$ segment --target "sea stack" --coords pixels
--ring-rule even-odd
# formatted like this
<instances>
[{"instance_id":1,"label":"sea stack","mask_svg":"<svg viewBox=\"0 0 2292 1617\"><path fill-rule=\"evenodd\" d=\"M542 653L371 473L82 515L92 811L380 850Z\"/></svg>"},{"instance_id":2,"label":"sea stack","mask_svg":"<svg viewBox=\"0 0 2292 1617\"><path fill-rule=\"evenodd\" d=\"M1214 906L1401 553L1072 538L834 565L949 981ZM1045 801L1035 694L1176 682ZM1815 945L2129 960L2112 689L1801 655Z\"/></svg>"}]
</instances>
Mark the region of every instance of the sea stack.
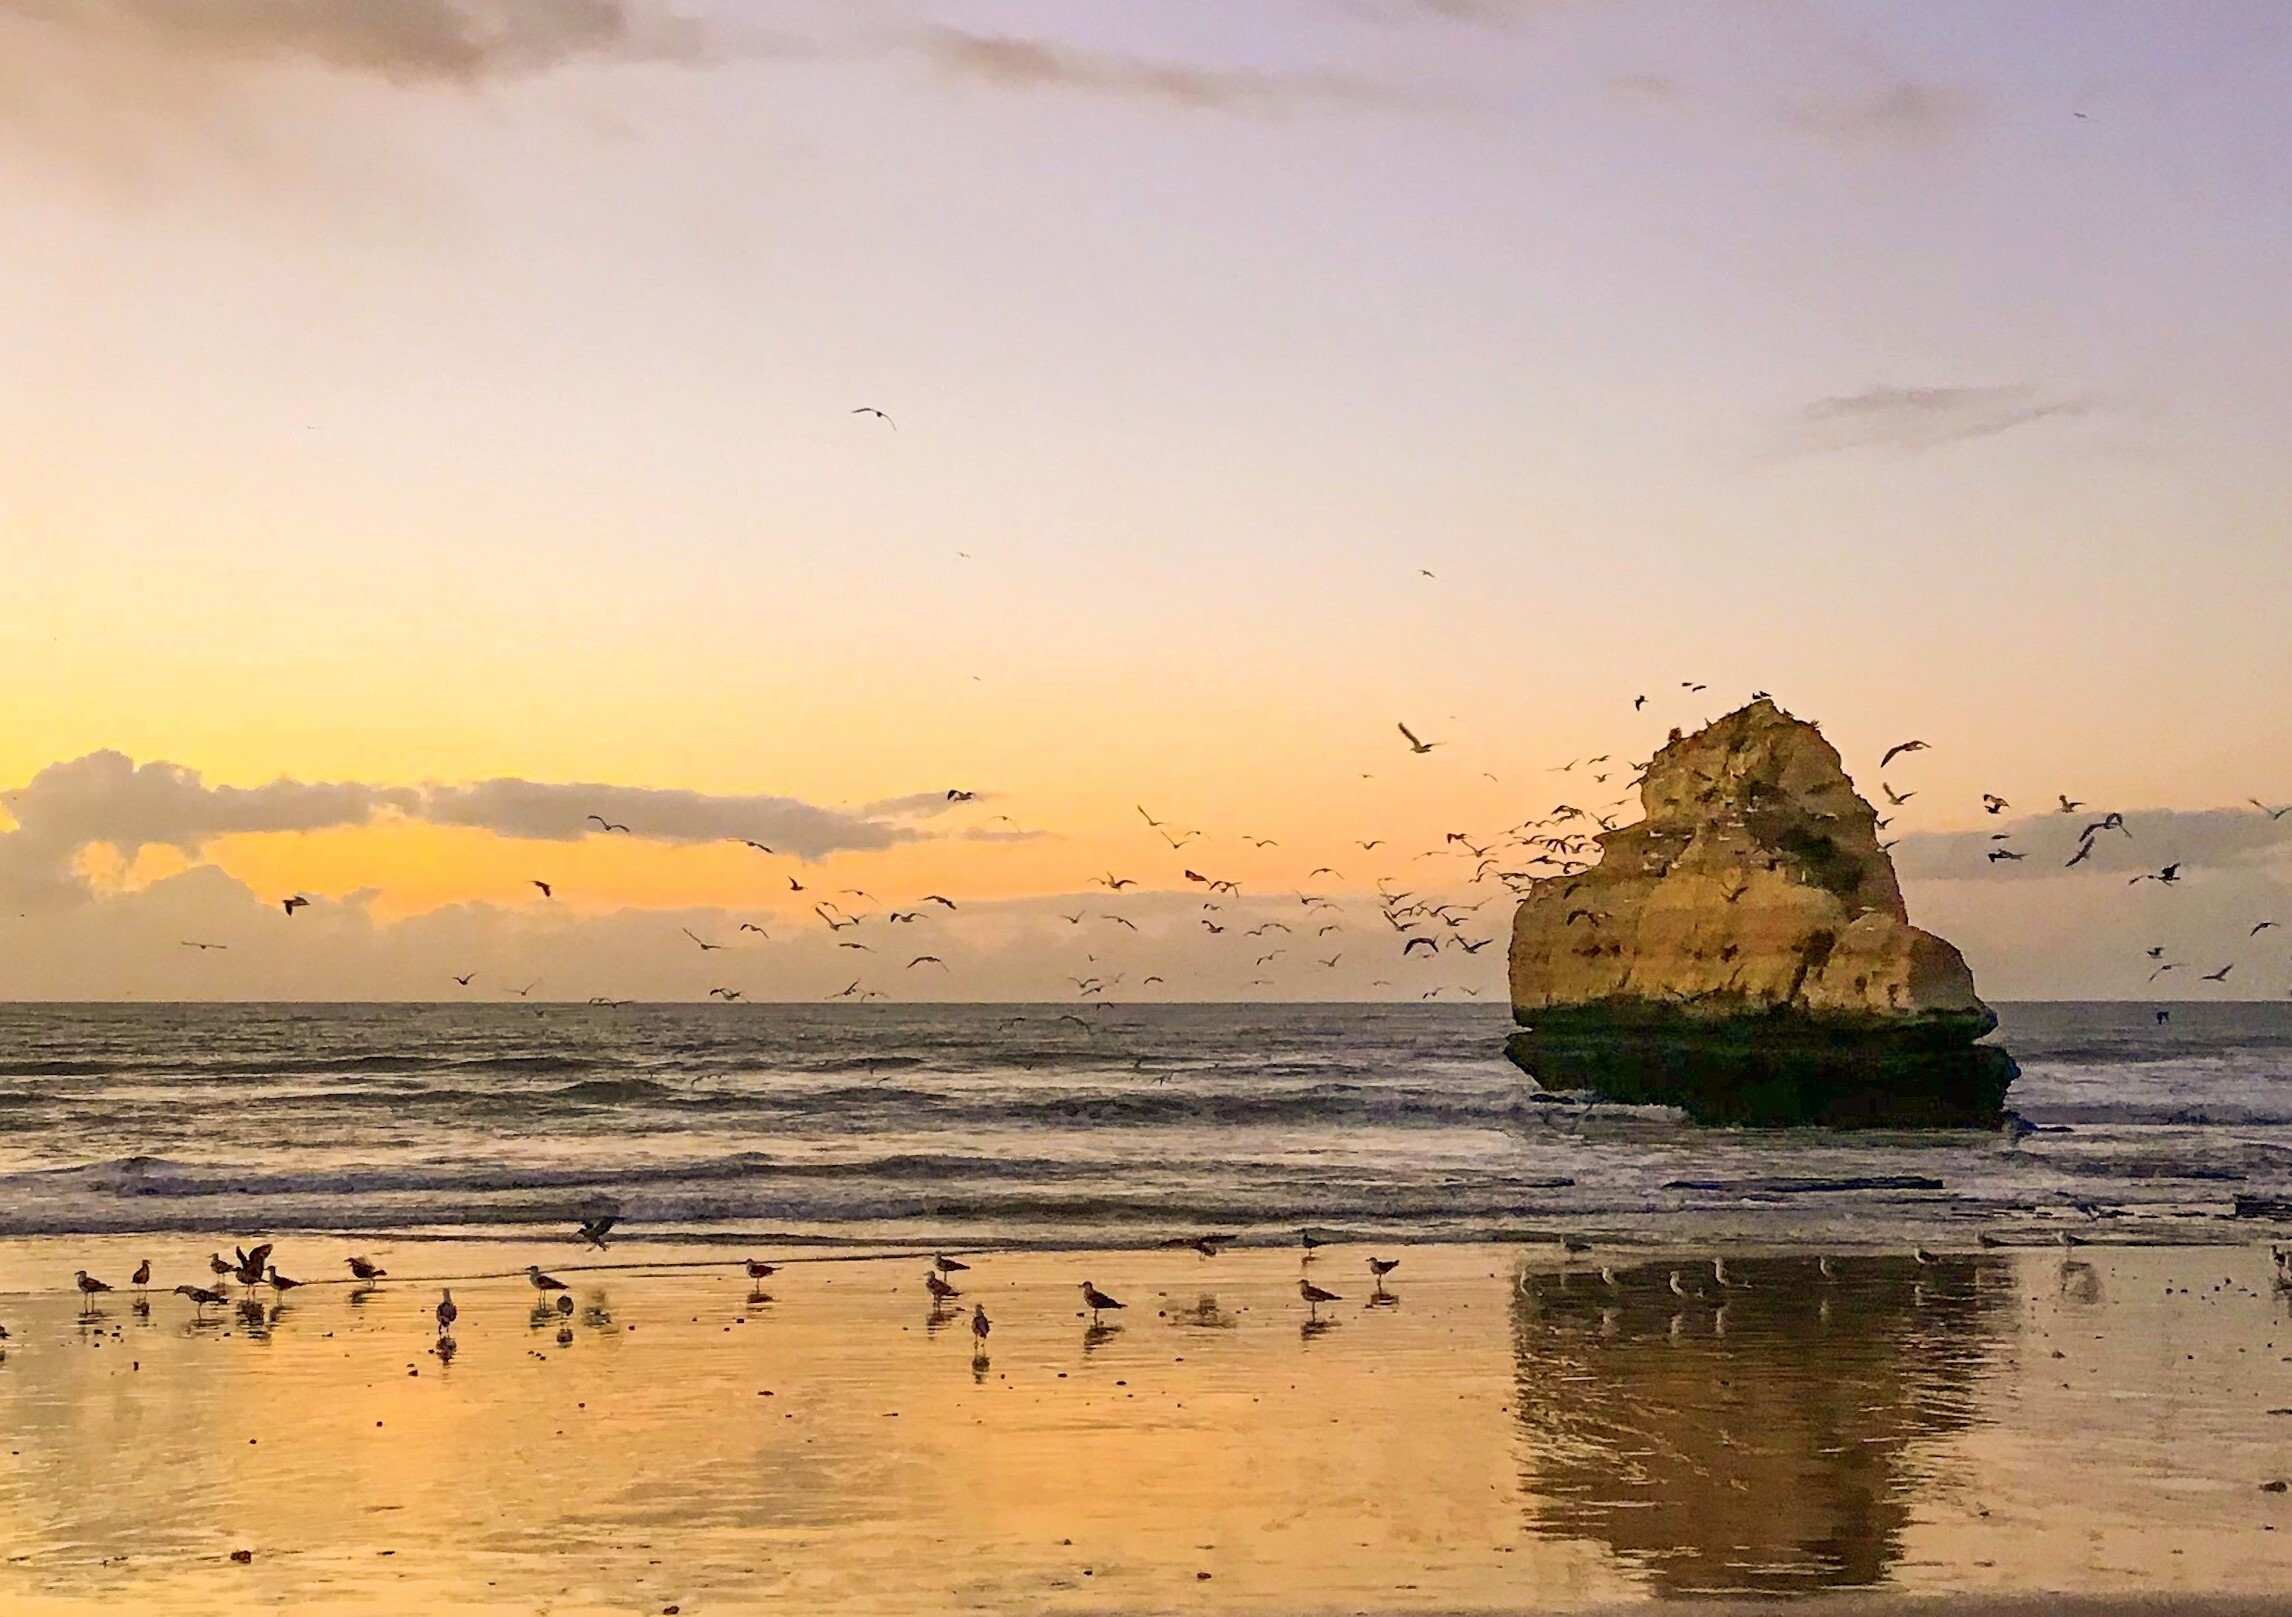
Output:
<instances>
[{"instance_id":1,"label":"sea stack","mask_svg":"<svg viewBox=\"0 0 2292 1617\"><path fill-rule=\"evenodd\" d=\"M1871 806L1856 791L1821 732L1763 697L1690 736L1674 735L1647 765L1641 785L1642 821L1598 836L1602 856L1591 870L1537 881L1517 909L1509 955L1515 1022L1506 1052L1548 1091L1593 1091L1614 1101L1676 1105L1700 1122L1755 1125L1972 1126L1996 1124L2017 1069L2004 1049L1977 1043L1997 1025L1957 949L1911 924Z\"/></svg>"}]
</instances>

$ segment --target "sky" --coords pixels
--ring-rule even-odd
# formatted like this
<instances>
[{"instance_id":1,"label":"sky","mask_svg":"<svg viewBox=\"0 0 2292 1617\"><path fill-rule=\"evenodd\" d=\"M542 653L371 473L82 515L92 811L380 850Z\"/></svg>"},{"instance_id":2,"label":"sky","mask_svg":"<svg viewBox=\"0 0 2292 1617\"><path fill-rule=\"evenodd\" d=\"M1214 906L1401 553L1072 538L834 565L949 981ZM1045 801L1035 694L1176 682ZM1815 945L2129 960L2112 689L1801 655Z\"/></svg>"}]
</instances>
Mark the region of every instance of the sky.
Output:
<instances>
[{"instance_id":1,"label":"sky","mask_svg":"<svg viewBox=\"0 0 2292 1617\"><path fill-rule=\"evenodd\" d=\"M1869 796L1887 745L1931 743L1892 771L1912 917L1959 942L1991 997L2149 996L2152 946L2238 972L2195 993L2280 997L2291 984L2292 863L2292 782L2292 567L2292 389L2292 21L2277 6L1582 0L690 0L0 1L0 659L0 997L429 997L545 983L544 997L820 996L1057 997L1119 972L1122 997L1500 996L1502 948L1400 968L1365 898L1377 880L1475 898L1452 846L1571 800L1571 759L1632 759L1763 689L1825 727ZM1986 860L1985 791L2043 838L2058 794L2139 817L2138 858L2187 863L2178 887ZM1260 964L1202 922L1186 867L1243 885L1251 926L1326 893L1354 927ZM909 909L934 891L926 967L839 950L811 902ZM1172 851L1138 809L1202 838Z\"/></svg>"}]
</instances>

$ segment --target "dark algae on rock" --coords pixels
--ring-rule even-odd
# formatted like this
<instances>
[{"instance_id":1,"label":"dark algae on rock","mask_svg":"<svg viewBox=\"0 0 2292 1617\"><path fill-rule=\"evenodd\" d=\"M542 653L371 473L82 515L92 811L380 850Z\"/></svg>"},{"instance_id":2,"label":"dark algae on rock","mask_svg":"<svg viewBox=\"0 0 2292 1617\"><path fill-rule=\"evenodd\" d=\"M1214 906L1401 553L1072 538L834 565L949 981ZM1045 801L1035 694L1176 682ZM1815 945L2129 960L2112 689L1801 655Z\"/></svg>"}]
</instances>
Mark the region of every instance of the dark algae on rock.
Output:
<instances>
[{"instance_id":1,"label":"dark algae on rock","mask_svg":"<svg viewBox=\"0 0 2292 1617\"><path fill-rule=\"evenodd\" d=\"M1688 737L1675 736L1650 760L1641 785L1643 820L1599 836L1602 856L1592 870L1536 882L1516 912L1509 956L1515 1022L1507 1053L1549 1091L1592 1091L1614 1101L1676 1105L1701 1122L1756 1125L1973 1126L1996 1123L2017 1068L2005 1050L1980 1042L1997 1024L1956 948L1910 924L1891 861L1878 841L1875 810L1857 793L1821 732L1762 698Z\"/></svg>"}]
</instances>

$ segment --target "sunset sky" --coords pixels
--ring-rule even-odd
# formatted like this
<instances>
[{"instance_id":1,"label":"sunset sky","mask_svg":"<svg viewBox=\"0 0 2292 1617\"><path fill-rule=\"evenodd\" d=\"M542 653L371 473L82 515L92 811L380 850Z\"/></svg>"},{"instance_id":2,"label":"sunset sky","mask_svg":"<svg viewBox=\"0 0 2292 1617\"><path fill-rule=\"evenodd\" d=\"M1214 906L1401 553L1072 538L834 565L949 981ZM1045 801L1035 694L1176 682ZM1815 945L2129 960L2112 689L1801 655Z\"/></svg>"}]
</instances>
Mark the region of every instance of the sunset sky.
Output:
<instances>
[{"instance_id":1,"label":"sunset sky","mask_svg":"<svg viewBox=\"0 0 2292 1617\"><path fill-rule=\"evenodd\" d=\"M730 969L675 937L755 919L806 953L746 963L750 997L816 996L850 975L800 920L815 893L952 894L981 931L934 920L948 994L1066 993L1065 899L1119 872L1172 995L1413 994L1436 981L1501 993L1501 948L1423 985L1362 952L1329 976L1252 970L1194 934L1187 865L1275 894L1470 874L1414 855L1599 792L1556 767L1599 752L1627 761L1763 689L1824 727L1869 795L1884 747L1917 736L1932 749L1895 765L1913 917L1961 941L1989 994L2142 994L2148 943L2247 963L2237 991L2281 997L2291 972L2292 826L2252 808L2292 802L2292 100L2292 17L2274 4L1803 4L1788 0L1005 0L412 0L387 10L309 0L0 0L0 659L0 813L0 996L437 995L444 966L550 978L563 992L698 995ZM1987 832L1979 792L2042 814L2059 794L2152 817L2140 854L2190 863L2170 915L2118 871L1995 875L1956 832ZM578 836L586 802L634 808L632 836ZM1173 854L1137 811L1206 833Z\"/></svg>"}]
</instances>

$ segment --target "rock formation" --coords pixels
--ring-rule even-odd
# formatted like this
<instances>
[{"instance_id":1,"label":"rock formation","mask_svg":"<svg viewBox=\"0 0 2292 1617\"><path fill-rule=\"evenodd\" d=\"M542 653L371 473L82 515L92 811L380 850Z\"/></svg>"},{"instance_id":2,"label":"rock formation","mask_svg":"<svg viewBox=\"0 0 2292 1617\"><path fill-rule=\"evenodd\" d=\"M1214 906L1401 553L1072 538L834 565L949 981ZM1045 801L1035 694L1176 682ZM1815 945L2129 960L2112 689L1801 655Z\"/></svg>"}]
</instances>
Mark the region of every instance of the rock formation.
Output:
<instances>
[{"instance_id":1,"label":"rock formation","mask_svg":"<svg viewBox=\"0 0 2292 1617\"><path fill-rule=\"evenodd\" d=\"M1595 1090L1614 1100L1678 1104L1699 1120L1742 1123L1965 1124L1996 1122L2016 1068L2003 1050L1975 1043L1996 1025L1957 949L1911 924L1871 806L1858 795L1820 731L1762 698L1689 737L1674 736L1647 765L1641 788L1644 819L1598 837L1603 854L1591 871L1537 881L1516 912L1509 959L1516 1032L1507 1052L1549 1090Z\"/></svg>"}]
</instances>

